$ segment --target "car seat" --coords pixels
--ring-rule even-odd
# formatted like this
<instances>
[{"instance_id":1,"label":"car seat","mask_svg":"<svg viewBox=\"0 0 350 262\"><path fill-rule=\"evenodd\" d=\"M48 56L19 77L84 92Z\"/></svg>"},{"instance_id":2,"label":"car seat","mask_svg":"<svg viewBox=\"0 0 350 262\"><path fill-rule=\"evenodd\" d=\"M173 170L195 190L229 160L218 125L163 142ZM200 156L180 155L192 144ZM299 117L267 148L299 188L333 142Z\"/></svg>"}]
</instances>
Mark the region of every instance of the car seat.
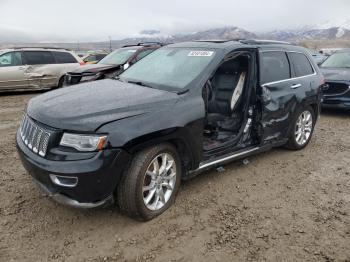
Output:
<instances>
[{"instance_id":1,"label":"car seat","mask_svg":"<svg viewBox=\"0 0 350 262\"><path fill-rule=\"evenodd\" d=\"M213 91L211 98L208 102L208 107L207 124L210 126L221 129L225 131L232 131L238 129L241 121L241 114L235 112L240 105L241 95L242 94L246 76L246 72L240 67L239 60L235 61L229 61L223 64L218 70L212 80Z\"/></svg>"}]
</instances>

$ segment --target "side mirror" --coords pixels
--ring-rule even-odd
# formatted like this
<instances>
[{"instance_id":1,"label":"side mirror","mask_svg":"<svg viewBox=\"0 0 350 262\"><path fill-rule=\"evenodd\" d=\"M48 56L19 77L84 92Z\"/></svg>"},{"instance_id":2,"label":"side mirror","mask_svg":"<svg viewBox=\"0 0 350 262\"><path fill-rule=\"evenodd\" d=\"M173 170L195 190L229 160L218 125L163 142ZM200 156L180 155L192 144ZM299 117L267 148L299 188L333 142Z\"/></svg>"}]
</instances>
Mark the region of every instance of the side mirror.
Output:
<instances>
[{"instance_id":1,"label":"side mirror","mask_svg":"<svg viewBox=\"0 0 350 262\"><path fill-rule=\"evenodd\" d=\"M128 64L127 62L125 65L124 63L123 69L125 70L129 68L130 66L129 62Z\"/></svg>"}]
</instances>

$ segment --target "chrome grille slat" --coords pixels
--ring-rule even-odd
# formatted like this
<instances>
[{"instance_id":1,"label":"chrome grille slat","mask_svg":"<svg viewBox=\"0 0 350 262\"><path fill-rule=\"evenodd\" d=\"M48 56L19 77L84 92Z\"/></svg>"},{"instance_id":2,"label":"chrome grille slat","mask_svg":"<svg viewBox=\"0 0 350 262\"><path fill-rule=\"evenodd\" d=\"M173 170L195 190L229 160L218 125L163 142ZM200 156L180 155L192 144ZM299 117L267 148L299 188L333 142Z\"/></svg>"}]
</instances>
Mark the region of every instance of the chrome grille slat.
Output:
<instances>
[{"instance_id":1,"label":"chrome grille slat","mask_svg":"<svg viewBox=\"0 0 350 262\"><path fill-rule=\"evenodd\" d=\"M51 133L50 131L38 125L27 116L25 116L22 121L20 129L20 132L21 138L25 145L35 153L36 153L43 157L46 155L47 150Z\"/></svg>"}]
</instances>

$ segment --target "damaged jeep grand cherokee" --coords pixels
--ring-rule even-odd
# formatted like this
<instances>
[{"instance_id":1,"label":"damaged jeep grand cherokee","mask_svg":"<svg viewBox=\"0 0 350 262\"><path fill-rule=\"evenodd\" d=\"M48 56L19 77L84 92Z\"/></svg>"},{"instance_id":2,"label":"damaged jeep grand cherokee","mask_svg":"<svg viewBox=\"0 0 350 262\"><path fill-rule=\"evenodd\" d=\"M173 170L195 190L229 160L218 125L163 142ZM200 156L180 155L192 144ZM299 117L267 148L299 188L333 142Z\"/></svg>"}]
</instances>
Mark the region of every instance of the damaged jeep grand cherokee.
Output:
<instances>
[{"instance_id":1,"label":"damaged jeep grand cherokee","mask_svg":"<svg viewBox=\"0 0 350 262\"><path fill-rule=\"evenodd\" d=\"M24 166L38 184L56 201L76 207L97 207L116 200L121 210L132 217L144 220L149 220L161 214L173 203L181 181L192 177L207 169L241 158L283 145L295 150L304 148L310 141L319 112L322 76L306 49L285 43L251 40L229 41L206 41L179 43L160 48L127 70L116 79L108 79L65 88L46 93L30 100L16 138L19 154Z\"/></svg>"}]
</instances>

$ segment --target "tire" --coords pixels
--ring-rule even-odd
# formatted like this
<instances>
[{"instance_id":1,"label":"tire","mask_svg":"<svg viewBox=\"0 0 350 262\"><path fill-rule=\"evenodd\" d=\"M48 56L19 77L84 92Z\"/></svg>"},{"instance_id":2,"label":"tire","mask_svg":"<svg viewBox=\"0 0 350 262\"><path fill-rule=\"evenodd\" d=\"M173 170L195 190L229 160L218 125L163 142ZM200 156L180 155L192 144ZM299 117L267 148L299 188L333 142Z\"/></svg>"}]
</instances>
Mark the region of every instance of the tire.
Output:
<instances>
[{"instance_id":1,"label":"tire","mask_svg":"<svg viewBox=\"0 0 350 262\"><path fill-rule=\"evenodd\" d=\"M181 160L174 146L168 143L164 143L146 149L136 153L124 174L117 189L117 202L122 212L126 213L130 217L145 221L151 220L161 214L173 204L181 182ZM156 171L158 165L158 171L164 170L164 162L166 167L170 167L169 170L162 173Z\"/></svg>"},{"instance_id":2,"label":"tire","mask_svg":"<svg viewBox=\"0 0 350 262\"><path fill-rule=\"evenodd\" d=\"M64 82L65 80L65 76L62 76L59 80L57 88L59 88L63 87Z\"/></svg>"},{"instance_id":3,"label":"tire","mask_svg":"<svg viewBox=\"0 0 350 262\"><path fill-rule=\"evenodd\" d=\"M310 141L313 134L316 119L314 111L311 106L307 106L302 108L298 110L292 122L292 127L291 125L288 141L286 147L292 150L300 150L306 147ZM309 116L312 122L306 121ZM306 122L299 122L304 121Z\"/></svg>"}]
</instances>

